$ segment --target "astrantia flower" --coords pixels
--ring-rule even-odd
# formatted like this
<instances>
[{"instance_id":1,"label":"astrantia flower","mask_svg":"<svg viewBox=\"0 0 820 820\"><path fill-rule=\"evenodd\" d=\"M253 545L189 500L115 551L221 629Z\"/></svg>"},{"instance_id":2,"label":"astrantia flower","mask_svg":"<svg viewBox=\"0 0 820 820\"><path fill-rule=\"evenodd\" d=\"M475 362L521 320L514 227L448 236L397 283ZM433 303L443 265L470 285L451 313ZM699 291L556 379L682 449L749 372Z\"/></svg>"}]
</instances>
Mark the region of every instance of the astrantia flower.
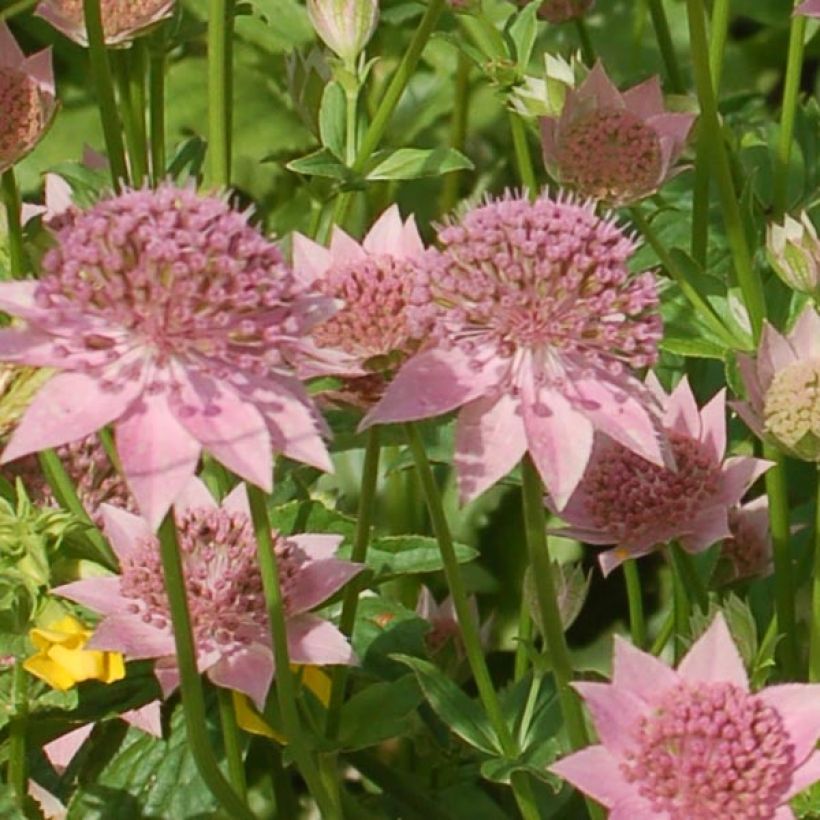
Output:
<instances>
[{"instance_id":1,"label":"astrantia flower","mask_svg":"<svg viewBox=\"0 0 820 820\"><path fill-rule=\"evenodd\" d=\"M570 526L561 533L591 544L616 544L615 548L602 554L599 559L605 575L626 559L644 555L674 539L688 552L695 553L706 549L720 539L730 537L729 509L736 505L753 482L770 466L770 462L743 456L724 459L726 445L725 391L720 391L700 412L685 376L670 396L666 396L659 384L652 382L665 406L663 423L677 469L656 466L603 435L596 438L589 464L583 479L560 515Z\"/></svg>"},{"instance_id":2,"label":"astrantia flower","mask_svg":"<svg viewBox=\"0 0 820 820\"><path fill-rule=\"evenodd\" d=\"M110 46L126 44L161 20L170 16L174 9L174 0L101 0L101 13L105 43ZM83 0L41 0L35 13L69 38L83 46L87 46L88 40L85 24Z\"/></svg>"},{"instance_id":3,"label":"astrantia flower","mask_svg":"<svg viewBox=\"0 0 820 820\"><path fill-rule=\"evenodd\" d=\"M695 116L687 113L670 113L665 109L659 78L655 76L621 94L612 83L599 61L580 87L569 91L560 116L541 118L544 161L548 170L563 184L573 187L582 194L617 205L632 203L654 193L668 178L684 146Z\"/></svg>"},{"instance_id":4,"label":"astrantia flower","mask_svg":"<svg viewBox=\"0 0 820 820\"><path fill-rule=\"evenodd\" d=\"M767 496L763 495L746 504L734 508L729 511L729 528L732 534L722 542L720 556L728 566L727 581L734 581L769 575L773 570L772 560L773 554Z\"/></svg>"},{"instance_id":5,"label":"astrantia flower","mask_svg":"<svg viewBox=\"0 0 820 820\"><path fill-rule=\"evenodd\" d=\"M598 428L655 463L664 463L653 396L630 372L654 363L661 331L654 277L649 273L632 277L626 266L635 244L613 221L596 215L592 204L542 196L532 203L523 197L509 197L484 204L438 232L443 251L429 251L417 261L412 308L407 310L411 331L430 337L430 343L403 366L363 425L422 419L463 407L457 423L455 460L462 497L470 500L503 476L529 450L555 502L562 507L582 476L592 448L593 431Z\"/></svg>"},{"instance_id":6,"label":"astrantia flower","mask_svg":"<svg viewBox=\"0 0 820 820\"><path fill-rule=\"evenodd\" d=\"M34 148L45 132L57 108L51 52L50 47L26 58L5 23L0 20L0 135L0 174L8 169Z\"/></svg>"},{"instance_id":7,"label":"astrantia flower","mask_svg":"<svg viewBox=\"0 0 820 820\"><path fill-rule=\"evenodd\" d=\"M811 17L820 17L820 0L805 0L795 11L794 13Z\"/></svg>"},{"instance_id":8,"label":"astrantia flower","mask_svg":"<svg viewBox=\"0 0 820 820\"><path fill-rule=\"evenodd\" d=\"M820 731L820 685L788 683L751 693L745 669L722 615L718 615L707 631L693 646L675 670L616 636L612 683L576 683L575 687L585 700L601 742L575 753L550 766L550 770L609 808L609 820L752 820L786 820L793 817L787 801L820 778L820 753L814 750Z\"/></svg>"},{"instance_id":9,"label":"astrantia flower","mask_svg":"<svg viewBox=\"0 0 820 820\"><path fill-rule=\"evenodd\" d=\"M218 507L202 482L195 478L189 482L174 507L199 668L214 684L246 693L261 709L275 671L262 583L245 488L240 484ZM127 659L158 658L155 673L166 696L177 687L179 679L174 640L156 536L143 519L108 505L103 507L105 530L119 559L122 573L118 576L81 580L57 588L53 591L105 615L86 647L122 652ZM361 570L363 566L333 557L342 536L305 534L286 537L273 533L285 610L290 660L298 664L352 664L355 658L345 637L336 627L308 611L323 602Z\"/></svg>"},{"instance_id":10,"label":"astrantia flower","mask_svg":"<svg viewBox=\"0 0 820 820\"><path fill-rule=\"evenodd\" d=\"M272 478L272 449L327 470L332 467L320 436L321 424L303 389L284 366L283 348L299 344L314 322L326 317L329 299L309 295L284 266L278 249L222 200L165 184L154 190L131 191L100 202L85 212L71 211L56 234L57 246L44 257L41 280L0 284L0 308L24 321L24 326L0 330L0 360L50 366L61 371L45 384L32 402L2 456L4 463L38 450L80 439L112 422L124 475L143 515L155 528L195 470L203 446L239 476L269 491Z\"/></svg>"},{"instance_id":11,"label":"astrantia flower","mask_svg":"<svg viewBox=\"0 0 820 820\"><path fill-rule=\"evenodd\" d=\"M546 20L551 23L556 24L579 18L588 13L594 4L594 0L544 0L538 10L538 16Z\"/></svg>"},{"instance_id":12,"label":"astrantia flower","mask_svg":"<svg viewBox=\"0 0 820 820\"><path fill-rule=\"evenodd\" d=\"M341 307L334 315L314 327L297 365L298 374L305 378L320 375L346 376L347 394L352 400L367 406L380 395L386 372L393 369L418 347L418 340L413 337L406 315L413 291L413 270L410 261L425 250L412 216L404 223L396 206L391 206L376 222L360 245L340 228L335 227L329 249L317 244L301 234L295 234L293 243L294 275L316 291L337 301Z\"/></svg>"},{"instance_id":13,"label":"astrantia flower","mask_svg":"<svg viewBox=\"0 0 820 820\"><path fill-rule=\"evenodd\" d=\"M808 461L820 461L820 316L809 304L800 315L791 333L786 338L767 323L764 327L756 360L739 352L738 361L748 396L748 402L737 402L732 405L754 433L796 458Z\"/></svg>"}]
</instances>

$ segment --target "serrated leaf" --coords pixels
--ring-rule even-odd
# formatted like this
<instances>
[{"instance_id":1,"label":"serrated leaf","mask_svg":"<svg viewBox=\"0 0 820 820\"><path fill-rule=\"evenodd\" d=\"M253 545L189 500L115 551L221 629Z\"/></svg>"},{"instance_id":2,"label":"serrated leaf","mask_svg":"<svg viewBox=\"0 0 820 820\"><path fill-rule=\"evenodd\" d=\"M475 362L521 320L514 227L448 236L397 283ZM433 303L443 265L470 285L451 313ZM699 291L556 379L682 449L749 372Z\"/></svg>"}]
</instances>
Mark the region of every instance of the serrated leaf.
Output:
<instances>
[{"instance_id":1,"label":"serrated leaf","mask_svg":"<svg viewBox=\"0 0 820 820\"><path fill-rule=\"evenodd\" d=\"M497 757L501 752L493 731L482 708L465 694L452 680L444 675L435 665L422 659L403 655L392 655L395 660L408 666L415 674L427 701L435 713L450 730L474 748Z\"/></svg>"},{"instance_id":2,"label":"serrated leaf","mask_svg":"<svg viewBox=\"0 0 820 820\"><path fill-rule=\"evenodd\" d=\"M474 168L472 162L460 152L453 148L425 149L404 148L391 152L377 163L367 175L367 179L372 181L383 180L404 180L439 176L454 171Z\"/></svg>"},{"instance_id":3,"label":"serrated leaf","mask_svg":"<svg viewBox=\"0 0 820 820\"><path fill-rule=\"evenodd\" d=\"M346 97L344 91L338 82L331 82L325 87L319 112L319 121L320 135L323 146L331 151L341 162L344 158L346 135Z\"/></svg>"},{"instance_id":4,"label":"serrated leaf","mask_svg":"<svg viewBox=\"0 0 820 820\"><path fill-rule=\"evenodd\" d=\"M352 172L336 157L332 151L326 148L322 148L303 157L288 162L286 167L295 173L307 176L316 176L335 179L342 181L349 181L352 177Z\"/></svg>"}]
</instances>

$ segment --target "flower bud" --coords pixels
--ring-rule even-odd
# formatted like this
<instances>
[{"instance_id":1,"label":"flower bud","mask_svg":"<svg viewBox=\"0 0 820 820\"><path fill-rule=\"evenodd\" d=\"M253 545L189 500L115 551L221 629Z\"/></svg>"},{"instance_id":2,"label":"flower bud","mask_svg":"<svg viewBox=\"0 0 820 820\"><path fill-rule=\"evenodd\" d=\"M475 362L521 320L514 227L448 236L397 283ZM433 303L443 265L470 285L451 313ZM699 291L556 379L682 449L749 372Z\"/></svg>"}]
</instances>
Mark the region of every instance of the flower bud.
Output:
<instances>
[{"instance_id":1,"label":"flower bud","mask_svg":"<svg viewBox=\"0 0 820 820\"><path fill-rule=\"evenodd\" d=\"M328 47L348 65L354 63L374 32L378 21L379 9L377 0L307 0L307 10L312 24L316 32Z\"/></svg>"},{"instance_id":2,"label":"flower bud","mask_svg":"<svg viewBox=\"0 0 820 820\"><path fill-rule=\"evenodd\" d=\"M538 77L529 75L510 92L510 105L523 117L558 117L563 109L568 90L575 88L586 77L586 69L578 53L572 55L569 61L561 57L545 53L544 58L544 75Z\"/></svg>"},{"instance_id":3,"label":"flower bud","mask_svg":"<svg viewBox=\"0 0 820 820\"><path fill-rule=\"evenodd\" d=\"M782 226L772 223L767 228L766 246L768 259L776 273L786 285L797 291L811 295L816 300L820 299L820 244L817 233L805 210L801 213L799 221L787 215Z\"/></svg>"}]
</instances>

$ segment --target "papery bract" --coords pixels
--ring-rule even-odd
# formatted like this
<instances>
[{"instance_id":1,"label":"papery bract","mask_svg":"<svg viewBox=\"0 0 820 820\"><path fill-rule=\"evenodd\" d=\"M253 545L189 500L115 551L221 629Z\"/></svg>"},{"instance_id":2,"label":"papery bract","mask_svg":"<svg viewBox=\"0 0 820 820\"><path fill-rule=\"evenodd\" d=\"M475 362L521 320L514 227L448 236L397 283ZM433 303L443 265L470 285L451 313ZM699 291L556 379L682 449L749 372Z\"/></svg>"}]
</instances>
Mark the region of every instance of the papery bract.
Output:
<instances>
[{"instance_id":1,"label":"papery bract","mask_svg":"<svg viewBox=\"0 0 820 820\"><path fill-rule=\"evenodd\" d=\"M787 801L820 778L820 752L814 751L820 732L820 685L789 683L751 693L744 665L721 614L695 643L675 670L616 636L612 683L575 683L590 712L600 743L565 757L549 769L609 809L609 820L712 820L716 818L783 820L794 817Z\"/></svg>"},{"instance_id":2,"label":"papery bract","mask_svg":"<svg viewBox=\"0 0 820 820\"><path fill-rule=\"evenodd\" d=\"M720 557L728 563L728 582L770 575L773 570L773 546L771 537L768 504L768 497L764 495L729 511L729 528L732 534L721 543Z\"/></svg>"},{"instance_id":3,"label":"papery bract","mask_svg":"<svg viewBox=\"0 0 820 820\"><path fill-rule=\"evenodd\" d=\"M174 510L199 669L216 685L245 693L262 709L274 672L274 660L262 583L245 487L241 484L218 506L202 482L194 477L177 500ZM166 697L177 687L179 680L173 633L156 536L145 520L107 504L102 509L105 531L121 564L120 576L80 580L57 588L53 591L104 615L88 647L122 652L128 659L156 658L155 672ZM354 655L344 635L328 621L310 613L362 569L361 565L333 557L342 536L315 534L284 536L273 534L285 611L289 656L293 663L318 665L354 663Z\"/></svg>"},{"instance_id":4,"label":"papery bract","mask_svg":"<svg viewBox=\"0 0 820 820\"><path fill-rule=\"evenodd\" d=\"M654 278L649 272L633 277L626 266L635 244L612 220L595 215L593 204L542 195L534 201L512 196L483 204L438 232L444 250L431 250L414 262L417 272L408 318L417 331L431 340L403 366L362 426L434 417L463 406L457 424L455 460L462 499L471 500L506 474L529 451L558 507L564 505L582 476L591 452L593 431L598 428L657 464L665 463L656 400L631 371L654 363L661 329Z\"/></svg>"},{"instance_id":5,"label":"papery bract","mask_svg":"<svg viewBox=\"0 0 820 820\"><path fill-rule=\"evenodd\" d=\"M770 263L777 274L786 285L795 290L812 296L816 301L820 301L820 244L815 227L804 210L798 221L787 214L782 226L772 222L767 226L766 241L767 255Z\"/></svg>"}]
</instances>

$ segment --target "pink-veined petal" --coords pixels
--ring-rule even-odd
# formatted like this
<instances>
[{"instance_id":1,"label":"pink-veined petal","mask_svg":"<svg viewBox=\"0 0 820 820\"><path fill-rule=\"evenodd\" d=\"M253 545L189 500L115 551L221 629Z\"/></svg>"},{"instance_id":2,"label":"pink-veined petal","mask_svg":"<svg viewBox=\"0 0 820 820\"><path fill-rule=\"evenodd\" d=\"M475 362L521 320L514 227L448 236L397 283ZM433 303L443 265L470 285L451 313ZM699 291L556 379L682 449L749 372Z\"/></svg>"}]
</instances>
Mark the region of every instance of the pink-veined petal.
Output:
<instances>
[{"instance_id":1,"label":"pink-veined petal","mask_svg":"<svg viewBox=\"0 0 820 820\"><path fill-rule=\"evenodd\" d=\"M350 645L345 637L333 624L314 615L302 614L288 620L287 625L289 656L292 663L319 665L327 665L332 664L351 665L356 663L356 658Z\"/></svg>"},{"instance_id":2,"label":"pink-veined petal","mask_svg":"<svg viewBox=\"0 0 820 820\"><path fill-rule=\"evenodd\" d=\"M20 48L10 30L5 22L0 19L0 67L4 67L17 69L23 62L25 58L24 54Z\"/></svg>"},{"instance_id":3,"label":"pink-veined petal","mask_svg":"<svg viewBox=\"0 0 820 820\"><path fill-rule=\"evenodd\" d=\"M703 408L700 413L702 427L700 441L706 445L707 453L719 464L724 458L726 447L726 389L721 389Z\"/></svg>"},{"instance_id":4,"label":"pink-veined petal","mask_svg":"<svg viewBox=\"0 0 820 820\"><path fill-rule=\"evenodd\" d=\"M177 496L174 503L179 511L187 509L201 508L208 509L215 509L219 506L203 481L198 477L194 475Z\"/></svg>"},{"instance_id":5,"label":"pink-veined petal","mask_svg":"<svg viewBox=\"0 0 820 820\"><path fill-rule=\"evenodd\" d=\"M582 697L591 716L597 733L604 746L617 755L622 755L628 752L634 742L633 737L642 717L647 713L647 704L640 698L626 689L603 683L579 682L572 685Z\"/></svg>"},{"instance_id":6,"label":"pink-veined petal","mask_svg":"<svg viewBox=\"0 0 820 820\"><path fill-rule=\"evenodd\" d=\"M298 614L309 610L326 600L351 579L365 568L364 565L334 558L327 558L306 563L291 580L288 592L288 609L291 614Z\"/></svg>"},{"instance_id":7,"label":"pink-veined petal","mask_svg":"<svg viewBox=\"0 0 820 820\"><path fill-rule=\"evenodd\" d=\"M367 255L359 243L343 230L337 226L334 226L329 249L334 263L337 264L348 264L363 261L367 258Z\"/></svg>"},{"instance_id":8,"label":"pink-veined petal","mask_svg":"<svg viewBox=\"0 0 820 820\"><path fill-rule=\"evenodd\" d=\"M116 555L121 561L134 554L136 543L152 535L152 530L144 518L128 512L118 507L104 503L100 506L103 522L103 529Z\"/></svg>"},{"instance_id":9,"label":"pink-veined petal","mask_svg":"<svg viewBox=\"0 0 820 820\"><path fill-rule=\"evenodd\" d=\"M287 536L287 539L295 543L307 554L310 559L315 561L334 557L337 550L344 539L342 535L325 533L323 534L308 533L304 534L296 534Z\"/></svg>"},{"instance_id":10,"label":"pink-veined petal","mask_svg":"<svg viewBox=\"0 0 820 820\"><path fill-rule=\"evenodd\" d=\"M158 738L162 738L161 711L161 704L159 700L154 700L143 706L135 709L124 711L119 716L130 725Z\"/></svg>"},{"instance_id":11,"label":"pink-veined petal","mask_svg":"<svg viewBox=\"0 0 820 820\"><path fill-rule=\"evenodd\" d=\"M725 682L732 683L748 692L748 679L741 657L729 631L723 616L720 612L714 619L709 627L692 646L679 665L678 674L686 681L693 684Z\"/></svg>"},{"instance_id":12,"label":"pink-veined petal","mask_svg":"<svg viewBox=\"0 0 820 820\"><path fill-rule=\"evenodd\" d=\"M801 792L820 781L820 752L815 751L799 766L793 771L790 785L783 799L788 801Z\"/></svg>"},{"instance_id":13,"label":"pink-veined petal","mask_svg":"<svg viewBox=\"0 0 820 820\"><path fill-rule=\"evenodd\" d=\"M621 771L619 759L608 751L603 745L592 745L565 757L549 766L549 771L559 776L584 793L589 795L606 807L610 808L619 802L636 796L636 791L625 779Z\"/></svg>"},{"instance_id":14,"label":"pink-veined petal","mask_svg":"<svg viewBox=\"0 0 820 820\"><path fill-rule=\"evenodd\" d=\"M294 276L306 287L311 285L318 279L322 278L332 263L331 253L328 249L298 232L293 234L292 240L293 268Z\"/></svg>"},{"instance_id":15,"label":"pink-veined petal","mask_svg":"<svg viewBox=\"0 0 820 820\"><path fill-rule=\"evenodd\" d=\"M667 402L664 417L664 423L665 427L688 436L696 440L700 440L702 423L698 407L687 376L685 374L672 392Z\"/></svg>"},{"instance_id":16,"label":"pink-veined petal","mask_svg":"<svg viewBox=\"0 0 820 820\"><path fill-rule=\"evenodd\" d=\"M53 588L52 592L82 605L96 612L107 616L127 613L130 601L122 596L119 576L105 577L89 578L76 581Z\"/></svg>"},{"instance_id":17,"label":"pink-veined petal","mask_svg":"<svg viewBox=\"0 0 820 820\"><path fill-rule=\"evenodd\" d=\"M673 669L649 653L644 652L617 635L614 640L613 667L613 685L632 692L651 705L667 690L679 684L679 676Z\"/></svg>"},{"instance_id":18,"label":"pink-veined petal","mask_svg":"<svg viewBox=\"0 0 820 820\"><path fill-rule=\"evenodd\" d=\"M820 315L811 304L807 304L798 318L789 336L789 340L797 355L802 359L820 359Z\"/></svg>"},{"instance_id":19,"label":"pink-veined petal","mask_svg":"<svg viewBox=\"0 0 820 820\"><path fill-rule=\"evenodd\" d=\"M370 229L362 243L364 250L370 254L379 255L386 255L396 257L401 256L404 225L397 205L393 204L382 213Z\"/></svg>"},{"instance_id":20,"label":"pink-veined petal","mask_svg":"<svg viewBox=\"0 0 820 820\"><path fill-rule=\"evenodd\" d=\"M173 637L170 633L143 622L137 615L113 615L104 619L98 626L85 648L99 650L120 652L130 660L157 658L175 654L175 645Z\"/></svg>"},{"instance_id":21,"label":"pink-veined petal","mask_svg":"<svg viewBox=\"0 0 820 820\"><path fill-rule=\"evenodd\" d=\"M274 675L274 661L271 649L258 643L249 645L223 657L207 671L207 676L215 685L244 693L254 702L258 709L262 710Z\"/></svg>"},{"instance_id":22,"label":"pink-veined petal","mask_svg":"<svg viewBox=\"0 0 820 820\"><path fill-rule=\"evenodd\" d=\"M85 741L94 729L94 723L90 722L66 733L43 746L43 752L56 771L61 774L68 766Z\"/></svg>"},{"instance_id":23,"label":"pink-veined petal","mask_svg":"<svg viewBox=\"0 0 820 820\"><path fill-rule=\"evenodd\" d=\"M796 764L805 760L814 749L820 736L820 684L782 684L768 687L759 692L757 696L778 712L794 746L794 757Z\"/></svg>"}]
</instances>

